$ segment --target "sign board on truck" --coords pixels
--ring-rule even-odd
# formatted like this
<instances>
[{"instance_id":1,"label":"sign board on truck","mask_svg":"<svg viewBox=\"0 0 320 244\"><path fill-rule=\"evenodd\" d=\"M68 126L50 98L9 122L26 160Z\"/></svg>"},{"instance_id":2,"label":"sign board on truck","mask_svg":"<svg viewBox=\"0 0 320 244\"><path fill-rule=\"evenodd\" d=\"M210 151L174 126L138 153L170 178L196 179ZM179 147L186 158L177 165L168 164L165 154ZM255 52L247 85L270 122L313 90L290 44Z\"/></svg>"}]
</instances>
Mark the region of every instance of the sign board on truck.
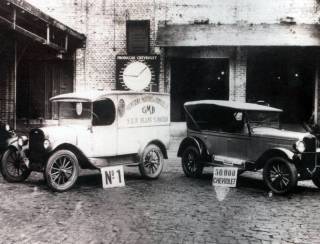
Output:
<instances>
[{"instance_id":1,"label":"sign board on truck","mask_svg":"<svg viewBox=\"0 0 320 244\"><path fill-rule=\"evenodd\" d=\"M135 96L119 96L118 103L118 115L119 113L118 122L118 127L131 127L150 126L165 125L169 125L170 121L170 105L169 96L165 95L157 94L143 94Z\"/></svg>"}]
</instances>

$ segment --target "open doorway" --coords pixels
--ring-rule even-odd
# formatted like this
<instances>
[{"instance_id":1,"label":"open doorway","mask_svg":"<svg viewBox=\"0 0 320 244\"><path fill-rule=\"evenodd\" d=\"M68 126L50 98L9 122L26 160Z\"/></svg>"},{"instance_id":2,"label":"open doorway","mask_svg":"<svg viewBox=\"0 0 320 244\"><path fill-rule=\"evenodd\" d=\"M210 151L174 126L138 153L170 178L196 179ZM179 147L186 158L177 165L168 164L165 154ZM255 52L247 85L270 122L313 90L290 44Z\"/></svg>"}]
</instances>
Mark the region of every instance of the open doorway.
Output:
<instances>
[{"instance_id":1,"label":"open doorway","mask_svg":"<svg viewBox=\"0 0 320 244\"><path fill-rule=\"evenodd\" d=\"M186 101L206 99L216 99L229 100L229 60L220 58L218 59L192 59L176 58L171 60L171 120L175 122L180 121L185 121L183 105Z\"/></svg>"},{"instance_id":2,"label":"open doorway","mask_svg":"<svg viewBox=\"0 0 320 244\"><path fill-rule=\"evenodd\" d=\"M52 96L73 91L73 82L74 64L72 59L68 58L64 59L60 59L56 57L55 53L51 53L46 49L41 49L38 47L36 52L29 54L26 50L19 63L17 73L17 108L16 113L18 126L22 126L22 124L33 127L43 123L46 120L54 119L57 115L56 108L52 106L49 100ZM29 49L34 47L28 46Z\"/></svg>"},{"instance_id":3,"label":"open doorway","mask_svg":"<svg viewBox=\"0 0 320 244\"><path fill-rule=\"evenodd\" d=\"M312 55L312 49L308 48L290 48L281 47L277 48L265 48L257 50L253 50L250 54L248 60L247 100L254 103L258 100L263 100L271 106L277 107L283 109L281 121L286 124L300 124L308 121L311 117L314 110L314 96L315 64L314 55Z\"/></svg>"}]
</instances>

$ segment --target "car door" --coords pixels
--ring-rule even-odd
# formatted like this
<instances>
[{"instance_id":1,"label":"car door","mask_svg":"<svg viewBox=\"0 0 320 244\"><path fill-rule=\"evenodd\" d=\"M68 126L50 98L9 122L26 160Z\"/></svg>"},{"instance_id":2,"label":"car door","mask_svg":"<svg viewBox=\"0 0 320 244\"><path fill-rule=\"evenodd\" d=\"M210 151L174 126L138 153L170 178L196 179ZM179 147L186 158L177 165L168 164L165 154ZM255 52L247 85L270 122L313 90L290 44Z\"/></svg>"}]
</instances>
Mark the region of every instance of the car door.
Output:
<instances>
[{"instance_id":1,"label":"car door","mask_svg":"<svg viewBox=\"0 0 320 244\"><path fill-rule=\"evenodd\" d=\"M92 139L92 143L91 148L92 146L93 157L102 157L115 156L117 151L117 132L116 113L115 104L113 99L107 98L102 100L96 101L93 104L92 122L91 135Z\"/></svg>"},{"instance_id":2,"label":"car door","mask_svg":"<svg viewBox=\"0 0 320 244\"><path fill-rule=\"evenodd\" d=\"M209 122L207 128L203 128L201 135L202 139L205 143L210 154L212 155L238 159L245 160L247 159L247 152L250 140L249 134L245 123L244 122L244 117L243 112L227 109L221 109L217 108L213 111L206 112L213 115L214 119Z\"/></svg>"}]
</instances>

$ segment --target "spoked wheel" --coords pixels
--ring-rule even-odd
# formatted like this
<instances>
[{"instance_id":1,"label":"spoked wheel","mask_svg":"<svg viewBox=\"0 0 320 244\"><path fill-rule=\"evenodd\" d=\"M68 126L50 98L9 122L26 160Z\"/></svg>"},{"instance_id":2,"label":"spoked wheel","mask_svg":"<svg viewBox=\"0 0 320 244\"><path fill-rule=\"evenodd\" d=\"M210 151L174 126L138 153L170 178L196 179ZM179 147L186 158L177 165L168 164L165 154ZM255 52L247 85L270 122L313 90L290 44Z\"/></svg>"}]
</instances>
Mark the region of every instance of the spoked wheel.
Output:
<instances>
[{"instance_id":1,"label":"spoked wheel","mask_svg":"<svg viewBox=\"0 0 320 244\"><path fill-rule=\"evenodd\" d=\"M263 176L264 180L267 185L274 193L279 194L284 194L288 192L297 185L297 170L294 164L289 161L286 159L279 157L273 157L268 160L264 167L263 172Z\"/></svg>"},{"instance_id":2,"label":"spoked wheel","mask_svg":"<svg viewBox=\"0 0 320 244\"><path fill-rule=\"evenodd\" d=\"M318 186L316 187L320 188L320 168L317 168L312 177L312 180L315 186Z\"/></svg>"},{"instance_id":3,"label":"spoked wheel","mask_svg":"<svg viewBox=\"0 0 320 244\"><path fill-rule=\"evenodd\" d=\"M203 167L199 162L200 156L200 154L197 148L193 146L190 146L186 148L182 155L182 168L184 172L187 177L199 177L202 175Z\"/></svg>"},{"instance_id":4,"label":"spoked wheel","mask_svg":"<svg viewBox=\"0 0 320 244\"><path fill-rule=\"evenodd\" d=\"M26 179L27 179L31 172L27 167L23 159L17 150L12 148L8 148L10 149L6 150L2 158L1 165L1 171L4 178L6 180L9 182L22 182Z\"/></svg>"},{"instance_id":5,"label":"spoked wheel","mask_svg":"<svg viewBox=\"0 0 320 244\"><path fill-rule=\"evenodd\" d=\"M162 171L164 163L164 159L163 154L161 150L157 145L151 144L146 147L143 153L141 162L139 165L139 169L142 176L149 179L154 179L159 177Z\"/></svg>"},{"instance_id":6,"label":"spoked wheel","mask_svg":"<svg viewBox=\"0 0 320 244\"><path fill-rule=\"evenodd\" d=\"M68 150L59 150L52 154L47 163L45 169L44 175L47 183L50 188L54 191L61 192L69 190L76 182L79 175L79 165L78 160L75 154Z\"/></svg>"}]
</instances>

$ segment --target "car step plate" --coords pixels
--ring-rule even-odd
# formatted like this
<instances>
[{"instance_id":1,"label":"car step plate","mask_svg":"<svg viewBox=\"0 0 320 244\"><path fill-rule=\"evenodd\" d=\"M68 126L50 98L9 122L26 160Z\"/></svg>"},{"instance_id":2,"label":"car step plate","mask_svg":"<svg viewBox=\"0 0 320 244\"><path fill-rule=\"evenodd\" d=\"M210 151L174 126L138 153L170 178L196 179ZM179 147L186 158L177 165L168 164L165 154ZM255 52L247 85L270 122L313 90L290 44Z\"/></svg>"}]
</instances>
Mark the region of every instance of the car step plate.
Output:
<instances>
[{"instance_id":1,"label":"car step plate","mask_svg":"<svg viewBox=\"0 0 320 244\"><path fill-rule=\"evenodd\" d=\"M230 157L223 156L217 155L215 156L213 156L213 162L223 163L221 164L226 165L228 165L243 166L241 167L245 166L246 161L241 159Z\"/></svg>"}]
</instances>

